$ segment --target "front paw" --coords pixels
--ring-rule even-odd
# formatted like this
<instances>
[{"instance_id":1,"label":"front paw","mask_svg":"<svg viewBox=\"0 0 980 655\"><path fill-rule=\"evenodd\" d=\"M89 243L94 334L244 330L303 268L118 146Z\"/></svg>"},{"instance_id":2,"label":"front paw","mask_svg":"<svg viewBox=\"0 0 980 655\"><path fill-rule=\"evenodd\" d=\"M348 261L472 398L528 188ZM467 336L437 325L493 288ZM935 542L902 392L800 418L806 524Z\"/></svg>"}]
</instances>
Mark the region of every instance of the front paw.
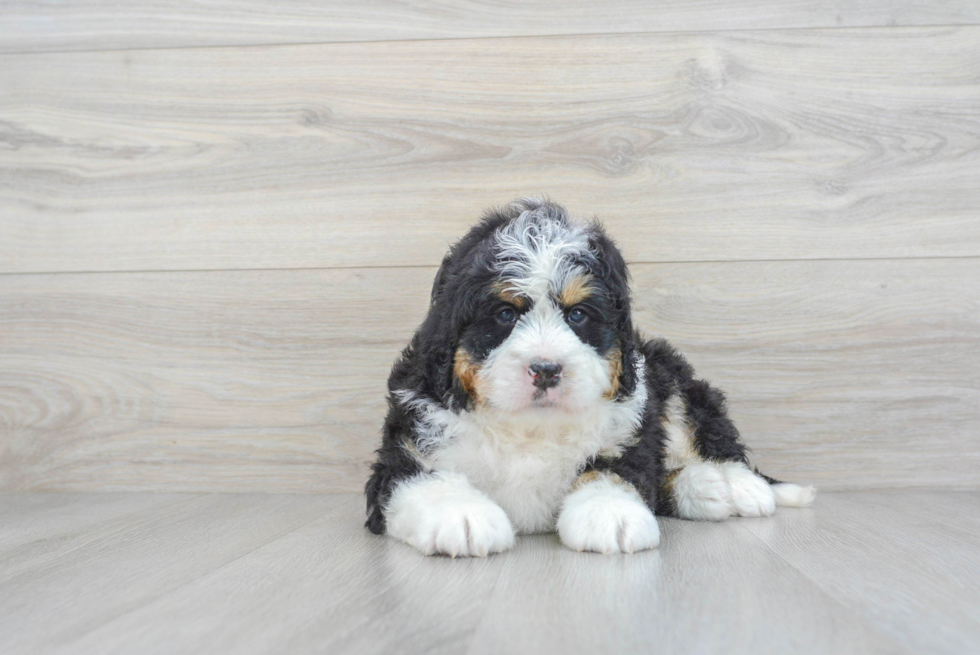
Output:
<instances>
[{"instance_id":1,"label":"front paw","mask_svg":"<svg viewBox=\"0 0 980 655\"><path fill-rule=\"evenodd\" d=\"M386 510L388 533L409 543L427 555L439 553L453 556L486 556L491 553L507 550L514 545L514 530L504 511L484 494L471 486L463 475L452 473L438 473L405 482L396 487Z\"/></svg>"},{"instance_id":2,"label":"front paw","mask_svg":"<svg viewBox=\"0 0 980 655\"><path fill-rule=\"evenodd\" d=\"M569 548L578 551L586 550L608 554L615 553L631 553L659 546L659 530L656 519L633 488L611 480L603 479L591 483L570 494L566 499L557 522L557 529L562 543Z\"/></svg>"}]
</instances>

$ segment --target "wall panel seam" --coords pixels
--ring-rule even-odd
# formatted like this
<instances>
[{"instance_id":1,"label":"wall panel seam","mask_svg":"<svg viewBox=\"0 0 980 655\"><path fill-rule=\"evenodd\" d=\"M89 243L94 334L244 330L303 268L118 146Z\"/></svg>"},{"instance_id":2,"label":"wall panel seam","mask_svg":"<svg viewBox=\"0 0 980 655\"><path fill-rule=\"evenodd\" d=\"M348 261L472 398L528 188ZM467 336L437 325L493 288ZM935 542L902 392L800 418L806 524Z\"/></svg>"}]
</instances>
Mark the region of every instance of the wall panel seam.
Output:
<instances>
[{"instance_id":1,"label":"wall panel seam","mask_svg":"<svg viewBox=\"0 0 980 655\"><path fill-rule=\"evenodd\" d=\"M899 30L964 29L980 27L980 23L953 23L898 25L798 27L744 28L697 30L689 30L602 32L578 32L524 35L467 36L463 37L388 39L345 41L306 41L271 43L236 43L209 45L144 47L136 48L105 48L50 50L26 50L0 51L0 58L5 56L56 55L90 53L109 53L221 49L313 47L320 46L355 46L368 44L427 43L474 41L531 40L539 39L592 38L612 36L628 37L727 34L758 34L776 32L842 32Z\"/></svg>"},{"instance_id":2,"label":"wall panel seam","mask_svg":"<svg viewBox=\"0 0 980 655\"><path fill-rule=\"evenodd\" d=\"M260 268L168 269L125 269L50 271L0 271L0 279L21 276L68 275L150 274L255 272L318 271L429 269L437 270L439 263L431 264L413 264L382 266L373 265L369 266L282 267ZM980 255L943 255L937 256L883 257L789 258L785 259L769 258L747 259L697 260L653 260L629 261L628 266L665 265L721 265L725 264L814 262L819 263L842 262L896 262L905 261L980 260Z\"/></svg>"}]
</instances>

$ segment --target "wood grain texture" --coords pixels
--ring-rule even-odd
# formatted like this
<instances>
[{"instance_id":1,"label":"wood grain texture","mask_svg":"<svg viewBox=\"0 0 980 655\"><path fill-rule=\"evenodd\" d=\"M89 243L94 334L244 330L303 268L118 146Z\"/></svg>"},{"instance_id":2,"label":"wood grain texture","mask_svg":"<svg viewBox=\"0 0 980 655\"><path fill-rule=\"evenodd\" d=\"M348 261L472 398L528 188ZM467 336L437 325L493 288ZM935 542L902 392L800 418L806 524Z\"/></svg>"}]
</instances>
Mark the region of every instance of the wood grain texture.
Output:
<instances>
[{"instance_id":1,"label":"wood grain texture","mask_svg":"<svg viewBox=\"0 0 980 655\"><path fill-rule=\"evenodd\" d=\"M980 27L776 31L405 42L4 56L0 81L0 272L219 269L432 265L487 206L524 194L549 194L578 214L602 216L633 262L980 255L979 187L980 153Z\"/></svg>"},{"instance_id":2,"label":"wood grain texture","mask_svg":"<svg viewBox=\"0 0 980 655\"><path fill-rule=\"evenodd\" d=\"M360 491L379 433L388 368L424 315L434 268L407 269L27 275L0 277L0 488L22 490L306 491ZM671 338L705 377L729 392L732 412L762 469L774 476L836 488L980 485L980 368L976 359L980 348L980 259L708 263L634 265L635 323L646 331Z\"/></svg>"},{"instance_id":3,"label":"wood grain texture","mask_svg":"<svg viewBox=\"0 0 980 655\"><path fill-rule=\"evenodd\" d=\"M913 494L900 494L891 489L882 491L862 491L858 497L863 505L874 507L881 505L889 508L893 511L898 510L904 515L918 519L925 519L930 522L939 522L962 533L969 533L980 545L980 495L975 491L963 491L959 493L950 493L938 490L918 490Z\"/></svg>"},{"instance_id":4,"label":"wood grain texture","mask_svg":"<svg viewBox=\"0 0 980 655\"><path fill-rule=\"evenodd\" d=\"M597 557L592 553L576 553L562 547L555 534L520 538L514 553L508 557L484 618L466 654L523 653L745 653L911 653L847 613L846 609L810 583L798 572L741 529L736 521L717 524L661 518L662 547L630 556Z\"/></svg>"},{"instance_id":5,"label":"wood grain texture","mask_svg":"<svg viewBox=\"0 0 980 655\"><path fill-rule=\"evenodd\" d=\"M794 0L775 3L756 0L711 0L707 2L619 0L599 4L585 0L566 0L562 3L476 0L441 2L378 0L354 2L327 0L318 3L227 0L203 4L177 0L157 0L153 2L86 0L64 4L6 0L0 4L0 52L87 50L327 42L612 33L749 29L944 25L980 23L980 10L968 0L936 2L866 0L858 4L828 2L824 0Z\"/></svg>"},{"instance_id":6,"label":"wood grain texture","mask_svg":"<svg viewBox=\"0 0 980 655\"><path fill-rule=\"evenodd\" d=\"M195 644L208 644L210 652L245 653L463 653L486 609L490 595L506 561L502 558L464 558L426 557L401 542L372 535L363 527L363 497L347 497L338 510L295 530L260 549L112 621L96 625L83 638L62 644L64 653L128 653L137 645L147 645L146 653L170 653ZM181 635L176 644L171 634L175 625L181 626Z\"/></svg>"},{"instance_id":7,"label":"wood grain texture","mask_svg":"<svg viewBox=\"0 0 980 655\"><path fill-rule=\"evenodd\" d=\"M273 271L76 276L4 276L0 281L8 289L0 316L0 385L3 389L0 414L6 437L0 442L4 487L38 489L97 487L106 490L160 489L154 479L173 490L360 491L367 474L366 463L379 438L389 366L424 315L432 269L366 271Z\"/></svg>"},{"instance_id":8,"label":"wood grain texture","mask_svg":"<svg viewBox=\"0 0 980 655\"><path fill-rule=\"evenodd\" d=\"M57 556L40 547L40 558L21 563L17 570L0 576L0 648L4 653L49 651L56 645L80 637L93 627L129 612L197 578L223 566L332 510L339 501L336 497L310 495L299 502L287 495L226 494L190 497L179 503L162 503L130 517L94 524L91 529L74 533L69 530ZM99 495L89 501L97 506L106 502Z\"/></svg>"},{"instance_id":9,"label":"wood grain texture","mask_svg":"<svg viewBox=\"0 0 980 655\"><path fill-rule=\"evenodd\" d=\"M162 493L148 494L108 494L97 502L86 494L30 494L4 493L0 501L0 584L26 569L34 569L47 562L55 560L69 551L118 530L120 526L132 523L145 513L166 511L163 507L185 502L189 499L187 495Z\"/></svg>"},{"instance_id":10,"label":"wood grain texture","mask_svg":"<svg viewBox=\"0 0 980 655\"><path fill-rule=\"evenodd\" d=\"M857 493L821 494L813 509L780 509L774 517L711 523L661 519L663 541L659 549L629 556L576 553L563 548L554 535L519 536L514 550L485 559L426 557L395 539L370 535L363 527L362 496L266 495L192 495L177 504L146 499L145 510L119 521L119 505L141 503L139 495L57 494L43 506L73 506L94 520L103 507L107 518L91 526L101 537L78 547L76 528L66 525L67 545L56 559L41 544L29 574L0 581L0 645L6 655L66 653L358 653L534 653L539 654L650 653L815 654L971 652L980 635L975 612L980 576L975 538L952 527L962 509L978 502L977 493L891 491L887 496ZM12 531L22 535L25 550L36 546L28 537L36 514L21 496L0 525L0 542ZM923 518L913 507L929 499L936 501L932 518ZM0 508L11 497L0 493Z\"/></svg>"},{"instance_id":11,"label":"wood grain texture","mask_svg":"<svg viewBox=\"0 0 980 655\"><path fill-rule=\"evenodd\" d=\"M851 616L865 618L898 642L908 645L910 652L959 654L976 650L980 628L980 615L976 610L980 603L980 556L976 535L959 530L953 524L963 516L945 505L941 496L933 508L933 519L906 510L904 494L864 498L862 494L830 495L820 498L820 511L787 513L779 522L746 521L739 524L760 538L775 552L827 593L847 606ZM980 511L980 494L959 495L956 504L969 503L971 516Z\"/></svg>"},{"instance_id":12,"label":"wood grain texture","mask_svg":"<svg viewBox=\"0 0 980 655\"><path fill-rule=\"evenodd\" d=\"M786 262L710 265L633 267L637 325L668 337L691 360L700 375L728 393L732 415L753 451L752 460L771 475L832 488L859 488L922 486L978 486L980 476L966 471L980 469L980 372L974 359L980 336L980 295L975 290L980 279L980 259L870 262Z\"/></svg>"}]
</instances>

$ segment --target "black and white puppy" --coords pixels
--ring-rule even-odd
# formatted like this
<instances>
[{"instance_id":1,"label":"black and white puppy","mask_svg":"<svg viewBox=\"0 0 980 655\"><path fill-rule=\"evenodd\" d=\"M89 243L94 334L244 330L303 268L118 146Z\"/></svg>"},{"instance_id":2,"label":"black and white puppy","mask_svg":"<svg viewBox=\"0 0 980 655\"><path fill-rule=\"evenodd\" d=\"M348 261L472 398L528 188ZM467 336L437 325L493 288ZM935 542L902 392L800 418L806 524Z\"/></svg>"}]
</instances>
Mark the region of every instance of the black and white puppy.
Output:
<instances>
[{"instance_id":1,"label":"black and white puppy","mask_svg":"<svg viewBox=\"0 0 980 655\"><path fill-rule=\"evenodd\" d=\"M519 200L503 210L489 212L445 257L434 281L428 315L393 368L389 381L389 410L372 475L367 484L368 528L378 534L388 533L427 553L483 556L512 547L516 533L556 531L569 549L629 553L659 545L656 514L703 520L772 515L777 505L799 507L811 504L815 490L767 478L750 469L744 445L726 411L723 394L695 376L691 367L665 340L644 340L632 325L627 267L622 256L598 223L573 220L562 207L547 201Z\"/></svg>"}]
</instances>

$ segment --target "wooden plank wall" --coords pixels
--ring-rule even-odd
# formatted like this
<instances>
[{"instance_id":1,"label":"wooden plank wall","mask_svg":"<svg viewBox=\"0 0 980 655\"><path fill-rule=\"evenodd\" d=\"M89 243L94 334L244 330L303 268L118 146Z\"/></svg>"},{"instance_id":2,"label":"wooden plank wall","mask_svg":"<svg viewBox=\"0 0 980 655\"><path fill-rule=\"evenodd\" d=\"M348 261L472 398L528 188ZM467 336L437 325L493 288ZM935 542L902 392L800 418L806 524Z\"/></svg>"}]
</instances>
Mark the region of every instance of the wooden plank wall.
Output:
<instances>
[{"instance_id":1,"label":"wooden plank wall","mask_svg":"<svg viewBox=\"0 0 980 655\"><path fill-rule=\"evenodd\" d=\"M833 488L976 487L980 479L980 22L975 3L868 2L848 11L826 2L633 2L505 3L267 3L238 0L204 6L166 0L129 6L93 0L62 5L22 2L0 7L0 490L358 491L378 435L387 369L425 312L428 286L443 251L487 207L523 195L548 194L578 214L601 216L632 262L639 325L676 342L704 375L728 390L736 416L761 466L773 474Z\"/></svg>"}]
</instances>

